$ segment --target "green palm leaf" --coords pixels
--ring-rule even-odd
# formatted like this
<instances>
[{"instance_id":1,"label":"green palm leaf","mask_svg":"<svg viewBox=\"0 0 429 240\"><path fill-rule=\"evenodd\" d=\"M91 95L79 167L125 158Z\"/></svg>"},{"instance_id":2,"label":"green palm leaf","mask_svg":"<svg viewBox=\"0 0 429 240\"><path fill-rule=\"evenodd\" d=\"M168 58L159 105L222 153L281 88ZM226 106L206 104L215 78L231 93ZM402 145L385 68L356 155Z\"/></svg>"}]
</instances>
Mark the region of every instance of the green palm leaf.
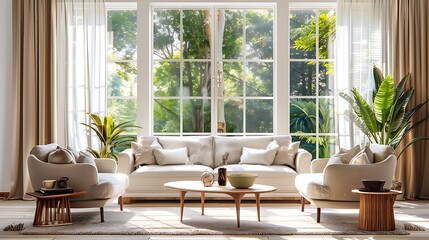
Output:
<instances>
[{"instance_id":1,"label":"green palm leaf","mask_svg":"<svg viewBox=\"0 0 429 240\"><path fill-rule=\"evenodd\" d=\"M374 99L374 110L377 121L384 125L388 119L388 118L390 111L395 99L395 86L393 80L390 76L387 76L381 84L376 95Z\"/></svg>"},{"instance_id":2,"label":"green palm leaf","mask_svg":"<svg viewBox=\"0 0 429 240\"><path fill-rule=\"evenodd\" d=\"M378 125L376 117L371 107L364 99L355 88L352 91L357 107L359 107L361 115L361 118L365 123L367 127L370 132L378 132Z\"/></svg>"}]
</instances>

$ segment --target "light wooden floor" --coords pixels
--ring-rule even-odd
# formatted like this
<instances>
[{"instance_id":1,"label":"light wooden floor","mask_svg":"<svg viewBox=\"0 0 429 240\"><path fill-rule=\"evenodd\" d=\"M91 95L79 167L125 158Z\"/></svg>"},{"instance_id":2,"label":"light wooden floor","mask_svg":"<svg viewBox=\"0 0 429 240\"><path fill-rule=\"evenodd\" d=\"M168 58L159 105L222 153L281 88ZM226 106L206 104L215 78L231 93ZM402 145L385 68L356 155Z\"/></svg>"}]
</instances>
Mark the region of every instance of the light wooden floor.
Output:
<instances>
[{"instance_id":1,"label":"light wooden floor","mask_svg":"<svg viewBox=\"0 0 429 240\"><path fill-rule=\"evenodd\" d=\"M333 239L354 240L369 239L367 240L378 239L429 239L429 230L425 231L413 232L408 236L353 236L262 236L173 236L92 236L62 236L58 235L54 236L22 236L15 232L9 232L1 231L4 227L12 223L20 223L31 224L34 216L35 204L33 201L10 201L0 200L0 239L31 239L44 240L63 239L67 240L78 239L98 240L103 239L121 239L164 240L204 239L215 240L233 240L237 239L242 240L262 240L299 239L319 239L328 240ZM395 204L395 219L410 222L429 229L429 200L422 201L397 201ZM169 202L155 203L136 203L140 206L178 206L177 202ZM295 204L286 204L290 208L300 208L299 203ZM315 208L307 205L306 211L315 211ZM210 204L220 204L210 202L205 205L210 208ZM186 203L193 204L198 207L198 203ZM269 204L280 204L282 203L267 203ZM111 203L115 205L116 203Z\"/></svg>"}]
</instances>

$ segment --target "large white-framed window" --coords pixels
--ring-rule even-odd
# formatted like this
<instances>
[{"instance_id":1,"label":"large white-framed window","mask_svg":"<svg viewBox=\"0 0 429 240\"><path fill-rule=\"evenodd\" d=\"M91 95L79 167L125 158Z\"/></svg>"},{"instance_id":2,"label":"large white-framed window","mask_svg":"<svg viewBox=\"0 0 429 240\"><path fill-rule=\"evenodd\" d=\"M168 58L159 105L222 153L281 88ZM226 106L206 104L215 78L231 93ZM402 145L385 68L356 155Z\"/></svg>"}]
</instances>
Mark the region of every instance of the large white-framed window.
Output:
<instances>
[{"instance_id":1,"label":"large white-framed window","mask_svg":"<svg viewBox=\"0 0 429 240\"><path fill-rule=\"evenodd\" d=\"M106 59L106 78L107 86L106 90L107 110L106 112L119 122L130 121L137 122L137 84L138 86L137 69L137 3L113 2L107 2L106 7L107 36L106 43L107 50Z\"/></svg>"},{"instance_id":2,"label":"large white-framed window","mask_svg":"<svg viewBox=\"0 0 429 240\"><path fill-rule=\"evenodd\" d=\"M329 57L321 57L320 52L313 49L313 55L304 57L297 54L311 50L294 49L294 39L299 39L299 31L292 32L317 19L313 23L317 25L314 43L315 48L320 49L320 22L321 17L335 9L335 1L331 0L311 2L312 3L276 0L269 3L263 2L257 3L238 0L233 3L229 1L211 2L191 1L178 5L171 1L153 0L130 3L107 1L108 11L136 10L137 23L135 35L137 35L138 59L133 55L127 59L120 58L108 59L108 64L115 66L110 72L118 73L118 66L125 63L138 69L136 78L113 74L121 77L123 88L125 79L135 79L124 92L130 94L115 95L113 89L118 89L109 86L107 94L109 113L135 120L142 128L137 134L145 135L273 135L292 134L295 141L301 141L301 146L312 152L314 157L321 157L333 151L336 139L335 106L335 81L331 69L335 70L333 52L329 51ZM188 19L198 16L202 17L204 22L212 29L212 35L204 37L205 49L202 54L191 52L184 55L184 48L197 43L188 36L193 31L200 31L199 35L204 35L202 24L189 26ZM270 38L261 37L261 34L254 34L259 41L254 44L249 42L247 31L262 29L257 25L248 24L254 19L247 16L262 10L270 13L268 30L273 32ZM161 52L162 34L154 39L153 32L159 21L170 21L169 27L156 28L161 31L173 31L175 35L168 41L177 46L170 58L153 56ZM170 102L170 109L178 116L176 122L161 121L158 125L154 118L154 112L166 109L155 101ZM294 115L299 104L312 105L311 116L306 121L311 124L311 131L305 129ZM223 104L239 106L233 110L224 112L226 123L226 132L219 131L221 115L217 107L219 100L223 100ZM221 31L218 16L222 9L226 20L224 28L232 28L234 22L236 27L232 34L221 37L226 41L220 41L218 36ZM253 115L245 115L253 106L260 107L264 101L269 103L268 110ZM163 70L178 71L175 75L170 74L170 77L154 79L154 75L163 75L156 68L166 64ZM254 50L259 45L271 41L272 46L269 54ZM120 112L118 107L110 109L114 101L128 103L134 101L130 108L127 104ZM240 43L239 51L228 52L229 44L235 41ZM268 87L270 91L257 91L251 87L263 84ZM199 81L189 84L188 73L198 76ZM160 18L164 10L177 16L173 18ZM301 68L312 72L298 76L295 71ZM326 121L321 121L322 112L326 109ZM201 79L206 79L205 89L200 87ZM293 16L301 12L300 19L297 23ZM224 83L225 91L219 91L218 85ZM303 86L307 86L306 92L298 93ZM307 80L308 85L300 84L300 79ZM258 117L264 117L272 120L264 122ZM223 82L218 82L220 74L223 74ZM236 16L235 21L229 21L232 16ZM178 87L174 90L170 85L174 84ZM129 76L134 71L125 71ZM249 123L248 120L254 120L256 124ZM266 75L272 75L267 82ZM210 16L206 22L206 12ZM110 51L116 51L114 45ZM173 130L166 131L170 126ZM110 77L108 81L116 78ZM171 76L176 76L172 81ZM169 84L163 84L166 80Z\"/></svg>"},{"instance_id":3,"label":"large white-framed window","mask_svg":"<svg viewBox=\"0 0 429 240\"><path fill-rule=\"evenodd\" d=\"M198 135L202 134L233 135L270 135L274 133L274 96L273 92L274 78L274 6L253 4L239 6L216 4L181 4L180 9L173 5L153 5L152 8L152 105L153 135Z\"/></svg>"},{"instance_id":4,"label":"large white-framed window","mask_svg":"<svg viewBox=\"0 0 429 240\"><path fill-rule=\"evenodd\" d=\"M291 5L290 10L289 38L290 40L290 60L289 64L290 74L289 104L290 108L290 132L294 140L301 142L300 146L311 152L314 158L321 158L328 157L334 153L337 139L337 133L335 109L336 109L335 72L335 39L336 17L335 5L310 6L303 4Z\"/></svg>"}]
</instances>

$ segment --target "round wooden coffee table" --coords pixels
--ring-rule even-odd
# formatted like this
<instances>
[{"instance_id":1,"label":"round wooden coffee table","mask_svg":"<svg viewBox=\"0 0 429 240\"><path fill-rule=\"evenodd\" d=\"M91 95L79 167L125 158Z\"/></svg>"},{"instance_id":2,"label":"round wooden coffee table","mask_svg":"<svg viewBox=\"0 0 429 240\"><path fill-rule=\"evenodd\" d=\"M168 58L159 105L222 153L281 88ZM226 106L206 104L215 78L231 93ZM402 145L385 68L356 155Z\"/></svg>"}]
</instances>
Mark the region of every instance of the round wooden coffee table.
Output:
<instances>
[{"instance_id":1,"label":"round wooden coffee table","mask_svg":"<svg viewBox=\"0 0 429 240\"><path fill-rule=\"evenodd\" d=\"M236 208L237 222L237 226L240 227L240 207L242 198L246 194L255 194L256 203L257 211L258 221L260 221L260 193L266 193L276 191L276 187L265 185L255 184L251 187L246 189L237 189L233 187L228 183L226 186L222 186L214 185L210 187L205 187L201 181L176 181L172 182L169 182L163 185L166 187L178 190L180 191L180 221L182 222L183 218L184 200L187 192L201 192L201 199L202 215L204 215L204 211L205 193L216 193L225 194L230 196L234 199Z\"/></svg>"},{"instance_id":2,"label":"round wooden coffee table","mask_svg":"<svg viewBox=\"0 0 429 240\"><path fill-rule=\"evenodd\" d=\"M356 189L351 191L360 195L359 223L358 224L359 229L369 231L390 231L395 230L395 226L394 213L393 206L397 195L402 193L399 191L392 190L385 192L367 192Z\"/></svg>"},{"instance_id":3,"label":"round wooden coffee table","mask_svg":"<svg viewBox=\"0 0 429 240\"><path fill-rule=\"evenodd\" d=\"M72 219L70 211L70 197L86 194L86 192L77 192L61 194L45 195L38 192L30 192L25 194L36 198L36 209L33 224L33 226L39 227L44 226L58 226L72 224Z\"/></svg>"}]
</instances>

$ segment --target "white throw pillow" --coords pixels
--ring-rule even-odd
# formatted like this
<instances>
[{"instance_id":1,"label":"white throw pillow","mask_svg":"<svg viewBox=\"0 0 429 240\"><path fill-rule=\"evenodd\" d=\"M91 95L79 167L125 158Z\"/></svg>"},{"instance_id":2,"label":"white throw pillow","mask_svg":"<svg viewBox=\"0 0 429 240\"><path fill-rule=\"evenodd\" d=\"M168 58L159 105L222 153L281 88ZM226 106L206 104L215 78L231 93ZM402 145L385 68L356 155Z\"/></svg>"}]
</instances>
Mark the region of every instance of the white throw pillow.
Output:
<instances>
[{"instance_id":1,"label":"white throw pillow","mask_svg":"<svg viewBox=\"0 0 429 240\"><path fill-rule=\"evenodd\" d=\"M134 167L137 167L141 165L155 165L157 164L155 158L153 154L153 149L158 149L162 148L162 147L157 140L154 140L150 146L145 146L141 143L132 142L131 144L132 152L135 157L135 160Z\"/></svg>"},{"instance_id":2,"label":"white throw pillow","mask_svg":"<svg viewBox=\"0 0 429 240\"><path fill-rule=\"evenodd\" d=\"M243 147L242 153L239 164L251 164L266 165L270 165L273 163L275 155L276 155L277 149L258 149Z\"/></svg>"},{"instance_id":3,"label":"white throw pillow","mask_svg":"<svg viewBox=\"0 0 429 240\"><path fill-rule=\"evenodd\" d=\"M366 153L364 152L362 152L358 154L350 161L350 163L348 164L353 165L359 165L370 164L370 162Z\"/></svg>"},{"instance_id":4,"label":"white throw pillow","mask_svg":"<svg viewBox=\"0 0 429 240\"><path fill-rule=\"evenodd\" d=\"M156 161L158 165L182 165L187 164L189 163L188 152L187 148L185 146L184 148L172 149L159 149L157 148L153 149L153 153L155 157Z\"/></svg>"},{"instance_id":5,"label":"white throw pillow","mask_svg":"<svg viewBox=\"0 0 429 240\"><path fill-rule=\"evenodd\" d=\"M295 168L295 157L298 152L300 144L300 142L294 142L286 146L282 146L277 150L277 154L273 162L273 165L287 165L293 168Z\"/></svg>"}]
</instances>

